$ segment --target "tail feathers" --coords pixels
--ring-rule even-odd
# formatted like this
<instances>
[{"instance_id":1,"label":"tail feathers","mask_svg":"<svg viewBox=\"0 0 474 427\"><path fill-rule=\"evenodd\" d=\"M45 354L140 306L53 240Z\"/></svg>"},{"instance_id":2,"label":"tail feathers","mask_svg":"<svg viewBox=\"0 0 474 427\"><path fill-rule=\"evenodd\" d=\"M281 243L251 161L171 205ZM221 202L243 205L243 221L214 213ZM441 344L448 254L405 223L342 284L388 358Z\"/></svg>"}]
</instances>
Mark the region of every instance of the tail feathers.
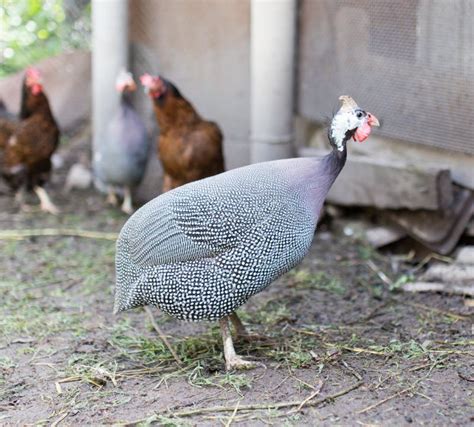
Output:
<instances>
[{"instance_id":1,"label":"tail feathers","mask_svg":"<svg viewBox=\"0 0 474 427\"><path fill-rule=\"evenodd\" d=\"M116 286L115 295L114 314L117 314L119 312L138 307L142 306L146 304L145 299L143 293L143 285L146 280L146 274L142 274L134 281L127 286L124 287L119 285L117 282Z\"/></svg>"}]
</instances>

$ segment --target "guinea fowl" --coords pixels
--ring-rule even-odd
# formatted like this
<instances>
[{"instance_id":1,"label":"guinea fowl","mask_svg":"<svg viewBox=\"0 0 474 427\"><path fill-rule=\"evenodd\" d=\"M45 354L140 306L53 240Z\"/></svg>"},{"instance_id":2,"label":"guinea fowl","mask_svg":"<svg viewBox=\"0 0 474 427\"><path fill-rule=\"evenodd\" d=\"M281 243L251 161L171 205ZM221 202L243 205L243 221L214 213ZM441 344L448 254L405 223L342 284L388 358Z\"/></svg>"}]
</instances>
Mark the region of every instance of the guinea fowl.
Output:
<instances>
[{"instance_id":1,"label":"guinea fowl","mask_svg":"<svg viewBox=\"0 0 474 427\"><path fill-rule=\"evenodd\" d=\"M141 81L152 100L155 114L160 130L158 141L158 152L164 171L162 192L165 192L187 183L221 173L225 170L222 149L222 134L216 123L202 119L189 101L183 97L175 85L162 77L146 74L141 77Z\"/></svg>"},{"instance_id":2,"label":"guinea fowl","mask_svg":"<svg viewBox=\"0 0 474 427\"><path fill-rule=\"evenodd\" d=\"M319 214L328 191L346 162L346 143L351 137L360 142L368 138L372 126L380 125L374 116L358 107L351 97L341 96L342 105L332 120L328 134L333 149L331 153L321 158L295 158L260 163L236 169L177 188L154 199L138 210L125 224L117 241L116 266L115 312L145 305L155 305L172 316L185 320L219 320L223 340L226 369L252 367L251 362L244 360L235 353L229 326L230 320L239 334L243 326L235 313L236 309L300 262L309 250L314 234Z\"/></svg>"},{"instance_id":3,"label":"guinea fowl","mask_svg":"<svg viewBox=\"0 0 474 427\"><path fill-rule=\"evenodd\" d=\"M48 99L43 89L41 74L36 68L30 68L26 70L22 88L22 97L20 114L17 122L5 119L0 122L0 145L3 151L1 170L3 178L11 188L17 192L17 198L23 206L23 195L25 190L33 190L40 200L42 210L54 214L60 213L58 209L51 201L44 187L50 176L52 167L51 158L58 145L60 132L50 108Z\"/></svg>"},{"instance_id":4,"label":"guinea fowl","mask_svg":"<svg viewBox=\"0 0 474 427\"><path fill-rule=\"evenodd\" d=\"M136 85L130 72L122 71L117 78L116 87L121 94L121 100L119 109L109 123L100 147L94 155L94 172L98 181L98 187L107 187L108 197L108 202L117 205L117 192L123 193L124 197L121 209L128 214L133 213L132 198L132 189L140 183L144 175L148 158L150 143L145 125L142 120L132 106L130 97L132 92L136 90Z\"/></svg>"}]
</instances>

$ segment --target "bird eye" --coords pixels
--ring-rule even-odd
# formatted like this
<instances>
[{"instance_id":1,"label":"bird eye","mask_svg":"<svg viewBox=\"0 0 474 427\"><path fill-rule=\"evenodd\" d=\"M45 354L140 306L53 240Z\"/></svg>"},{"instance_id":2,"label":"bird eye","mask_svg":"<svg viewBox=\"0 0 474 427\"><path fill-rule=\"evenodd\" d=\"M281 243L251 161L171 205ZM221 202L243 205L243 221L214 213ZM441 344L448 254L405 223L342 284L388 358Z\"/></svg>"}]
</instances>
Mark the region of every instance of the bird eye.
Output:
<instances>
[{"instance_id":1,"label":"bird eye","mask_svg":"<svg viewBox=\"0 0 474 427\"><path fill-rule=\"evenodd\" d=\"M357 111L356 115L358 119L361 119L364 115L364 113L363 112L359 110L360 111Z\"/></svg>"}]
</instances>

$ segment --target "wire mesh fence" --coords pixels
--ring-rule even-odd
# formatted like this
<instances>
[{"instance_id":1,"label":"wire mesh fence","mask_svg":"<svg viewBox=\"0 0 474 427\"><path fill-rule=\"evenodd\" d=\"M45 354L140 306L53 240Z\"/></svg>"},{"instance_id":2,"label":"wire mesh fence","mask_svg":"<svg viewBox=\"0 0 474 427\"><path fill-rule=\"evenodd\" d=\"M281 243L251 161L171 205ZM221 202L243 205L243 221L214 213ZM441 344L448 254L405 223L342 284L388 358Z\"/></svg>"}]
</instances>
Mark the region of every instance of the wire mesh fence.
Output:
<instances>
[{"instance_id":1,"label":"wire mesh fence","mask_svg":"<svg viewBox=\"0 0 474 427\"><path fill-rule=\"evenodd\" d=\"M300 0L298 56L294 62L297 69L297 112L313 119L323 119L329 115L327 99L336 99L340 93L347 92L386 118L380 134L390 137L474 155L474 0ZM136 72L155 71L158 65L172 72L172 77L186 81L186 69L193 65L193 74L199 75L200 83L186 88L206 111L208 104L221 103L222 94L232 93L230 79L236 87L236 78L222 78L222 74L247 76L248 48L242 45L251 43L246 33L233 37L230 25L245 29L250 18L249 11L242 14L233 13L225 33L214 39L209 36L209 46L199 50L207 34L212 33L211 23L223 20L223 14L215 15L218 3L210 1L169 2L165 0L134 0L129 2L131 21L130 34L140 41L130 40L130 68ZM44 58L75 49L91 49L91 0L1 0L0 5L0 77L13 73ZM243 105L236 110L242 111L242 124L235 120L235 109L224 116L239 129L247 128L243 121L249 106ZM192 91L192 87L205 85L207 80L221 83L218 91ZM190 28L189 15L201 16ZM159 10L166 19L154 15L150 25L150 15ZM242 86L248 84L248 77L240 77ZM231 59L240 55L239 65L233 63Z\"/></svg>"},{"instance_id":2,"label":"wire mesh fence","mask_svg":"<svg viewBox=\"0 0 474 427\"><path fill-rule=\"evenodd\" d=\"M470 0L396 0L303 0L300 27L298 102L298 110L307 117L322 119L328 113L327 99L336 99L338 94L345 92L352 94L365 105L369 105L382 117L386 118L380 131L385 136L466 153L474 154L474 44L474 2Z\"/></svg>"}]
</instances>

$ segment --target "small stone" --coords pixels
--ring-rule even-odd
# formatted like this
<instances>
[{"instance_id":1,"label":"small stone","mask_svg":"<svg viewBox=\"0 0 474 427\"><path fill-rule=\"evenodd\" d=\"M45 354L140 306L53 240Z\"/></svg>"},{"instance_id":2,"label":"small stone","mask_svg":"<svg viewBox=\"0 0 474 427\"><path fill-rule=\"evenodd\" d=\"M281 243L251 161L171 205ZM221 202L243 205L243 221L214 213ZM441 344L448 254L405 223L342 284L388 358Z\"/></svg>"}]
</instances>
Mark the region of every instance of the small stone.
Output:
<instances>
[{"instance_id":1,"label":"small stone","mask_svg":"<svg viewBox=\"0 0 474 427\"><path fill-rule=\"evenodd\" d=\"M462 248L461 248L458 253L456 257L456 261L460 263L467 264L474 264L474 246L466 246Z\"/></svg>"},{"instance_id":2,"label":"small stone","mask_svg":"<svg viewBox=\"0 0 474 427\"><path fill-rule=\"evenodd\" d=\"M91 171L84 166L84 165L80 163L76 163L70 169L66 179L65 190L67 193L73 189L86 189L90 187L93 179Z\"/></svg>"},{"instance_id":3,"label":"small stone","mask_svg":"<svg viewBox=\"0 0 474 427\"><path fill-rule=\"evenodd\" d=\"M64 158L59 154L58 153L54 153L51 157L51 159L52 165L54 170L60 169L64 166L65 162Z\"/></svg>"},{"instance_id":4,"label":"small stone","mask_svg":"<svg viewBox=\"0 0 474 427\"><path fill-rule=\"evenodd\" d=\"M367 241L375 248L379 248L395 242L406 236L406 232L399 228L386 226L379 226L370 228L365 232Z\"/></svg>"}]
</instances>

